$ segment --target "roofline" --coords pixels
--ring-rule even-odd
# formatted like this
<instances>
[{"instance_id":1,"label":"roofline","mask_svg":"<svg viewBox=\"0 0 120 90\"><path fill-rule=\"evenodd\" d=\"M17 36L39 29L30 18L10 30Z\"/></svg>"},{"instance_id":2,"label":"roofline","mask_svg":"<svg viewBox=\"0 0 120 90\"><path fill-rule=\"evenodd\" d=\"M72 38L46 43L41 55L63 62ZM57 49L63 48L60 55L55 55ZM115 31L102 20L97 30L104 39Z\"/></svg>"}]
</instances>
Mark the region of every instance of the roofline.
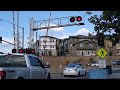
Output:
<instances>
[{"instance_id":1,"label":"roofline","mask_svg":"<svg viewBox=\"0 0 120 90\"><path fill-rule=\"evenodd\" d=\"M48 37L56 39L58 39L58 38L51 36L40 36L43 37Z\"/></svg>"}]
</instances>

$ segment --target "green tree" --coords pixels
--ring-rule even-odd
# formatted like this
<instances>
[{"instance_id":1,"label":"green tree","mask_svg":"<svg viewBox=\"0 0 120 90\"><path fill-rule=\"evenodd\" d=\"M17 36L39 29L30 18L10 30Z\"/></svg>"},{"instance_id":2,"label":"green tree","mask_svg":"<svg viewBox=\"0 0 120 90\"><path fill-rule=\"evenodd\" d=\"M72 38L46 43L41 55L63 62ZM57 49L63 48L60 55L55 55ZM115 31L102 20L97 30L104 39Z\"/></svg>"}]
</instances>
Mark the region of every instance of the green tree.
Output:
<instances>
[{"instance_id":1,"label":"green tree","mask_svg":"<svg viewBox=\"0 0 120 90\"><path fill-rule=\"evenodd\" d=\"M89 18L88 19L89 22L94 24L95 25L94 30L98 33L96 34L97 36L100 32L104 33L108 33L104 35L107 37L105 38L111 40L113 43L116 42L118 43L119 41L120 36L119 38L120 34L120 11L103 11L101 15L100 16L94 15L90 15L93 13L87 12L85 13L87 14L91 17Z\"/></svg>"}]
</instances>

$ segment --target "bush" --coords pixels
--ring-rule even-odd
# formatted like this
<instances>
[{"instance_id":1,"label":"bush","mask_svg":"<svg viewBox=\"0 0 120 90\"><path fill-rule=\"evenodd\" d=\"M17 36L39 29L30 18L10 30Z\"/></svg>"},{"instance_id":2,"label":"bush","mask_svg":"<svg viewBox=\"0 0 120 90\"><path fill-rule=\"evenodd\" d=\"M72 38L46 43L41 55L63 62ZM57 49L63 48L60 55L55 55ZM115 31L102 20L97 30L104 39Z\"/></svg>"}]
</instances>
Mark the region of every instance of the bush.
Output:
<instances>
[{"instance_id":1,"label":"bush","mask_svg":"<svg viewBox=\"0 0 120 90\"><path fill-rule=\"evenodd\" d=\"M89 62L93 62L94 61L93 58L88 59L91 61Z\"/></svg>"},{"instance_id":2,"label":"bush","mask_svg":"<svg viewBox=\"0 0 120 90\"><path fill-rule=\"evenodd\" d=\"M81 62L81 58L80 57L77 61L77 62Z\"/></svg>"},{"instance_id":3,"label":"bush","mask_svg":"<svg viewBox=\"0 0 120 90\"><path fill-rule=\"evenodd\" d=\"M69 63L69 59L67 62L66 60L66 65L70 64Z\"/></svg>"}]
</instances>

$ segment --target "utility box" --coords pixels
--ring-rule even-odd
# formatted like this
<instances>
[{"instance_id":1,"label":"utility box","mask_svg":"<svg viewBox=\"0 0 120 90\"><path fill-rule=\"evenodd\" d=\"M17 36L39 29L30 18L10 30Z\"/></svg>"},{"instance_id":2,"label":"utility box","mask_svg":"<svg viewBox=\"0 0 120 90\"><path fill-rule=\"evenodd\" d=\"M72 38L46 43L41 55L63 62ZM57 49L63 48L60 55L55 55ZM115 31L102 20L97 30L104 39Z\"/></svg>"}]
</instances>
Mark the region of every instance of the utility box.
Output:
<instances>
[{"instance_id":1,"label":"utility box","mask_svg":"<svg viewBox=\"0 0 120 90\"><path fill-rule=\"evenodd\" d=\"M88 79L108 79L108 70L106 69L99 68L101 69L93 69L89 71L87 75Z\"/></svg>"}]
</instances>

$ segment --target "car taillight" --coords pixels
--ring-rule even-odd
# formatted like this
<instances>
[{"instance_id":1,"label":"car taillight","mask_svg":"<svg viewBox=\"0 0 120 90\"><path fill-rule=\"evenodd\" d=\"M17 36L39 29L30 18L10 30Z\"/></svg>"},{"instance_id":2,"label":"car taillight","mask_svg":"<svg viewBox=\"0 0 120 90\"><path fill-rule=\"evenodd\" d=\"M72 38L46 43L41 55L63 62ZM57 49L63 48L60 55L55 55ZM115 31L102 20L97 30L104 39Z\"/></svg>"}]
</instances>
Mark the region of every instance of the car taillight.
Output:
<instances>
[{"instance_id":1,"label":"car taillight","mask_svg":"<svg viewBox=\"0 0 120 90\"><path fill-rule=\"evenodd\" d=\"M6 77L6 71L0 71L0 79L5 79Z\"/></svg>"}]
</instances>

